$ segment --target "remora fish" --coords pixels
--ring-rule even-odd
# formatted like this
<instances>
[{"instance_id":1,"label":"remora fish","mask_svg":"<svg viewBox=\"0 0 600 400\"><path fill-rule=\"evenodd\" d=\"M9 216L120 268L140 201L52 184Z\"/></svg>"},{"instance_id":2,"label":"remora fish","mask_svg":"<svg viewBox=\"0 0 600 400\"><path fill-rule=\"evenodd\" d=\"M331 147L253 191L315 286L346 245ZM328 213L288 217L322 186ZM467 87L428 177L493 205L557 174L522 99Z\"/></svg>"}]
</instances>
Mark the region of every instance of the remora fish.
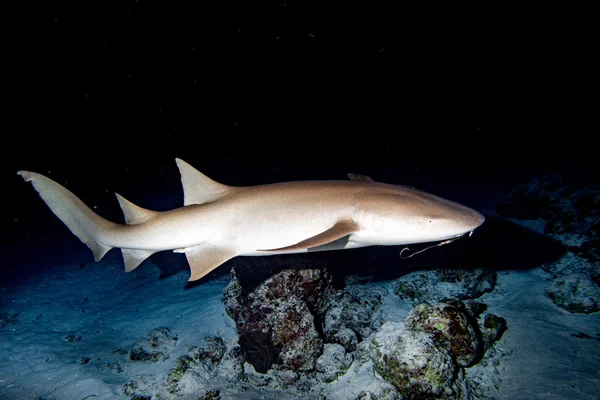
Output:
<instances>
[{"instance_id":1,"label":"remora fish","mask_svg":"<svg viewBox=\"0 0 600 400\"><path fill-rule=\"evenodd\" d=\"M181 175L184 193L184 207L162 212L153 211L139 207L117 194L118 200L125 216L126 225L114 223L99 216L63 186L41 174L25 171L18 172L25 180L31 183L56 216L83 242L92 250L97 262L112 248L121 248L126 272L132 271L155 252L166 250L185 253L191 269L190 282L199 279L231 258L238 256L254 256L354 248L375 245L398 245L451 240L473 231L485 221L484 216L473 209L422 191L411 188L375 182L365 176L349 174L350 181L310 181L288 182L246 187L232 187L215 182L180 159L176 159Z\"/></svg>"}]
</instances>

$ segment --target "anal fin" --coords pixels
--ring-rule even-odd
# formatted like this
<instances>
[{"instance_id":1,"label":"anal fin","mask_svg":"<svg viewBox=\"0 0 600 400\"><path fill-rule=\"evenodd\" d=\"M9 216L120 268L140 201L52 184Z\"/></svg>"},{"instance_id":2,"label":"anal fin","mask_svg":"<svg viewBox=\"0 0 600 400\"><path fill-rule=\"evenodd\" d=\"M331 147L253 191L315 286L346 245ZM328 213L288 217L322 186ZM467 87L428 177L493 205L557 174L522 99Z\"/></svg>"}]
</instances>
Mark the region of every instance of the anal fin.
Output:
<instances>
[{"instance_id":1,"label":"anal fin","mask_svg":"<svg viewBox=\"0 0 600 400\"><path fill-rule=\"evenodd\" d=\"M314 236L289 246L273 249L257 250L260 251L267 251L271 252L282 251L292 251L308 249L328 244L357 231L361 228L352 220L342 220L339 221L327 230Z\"/></svg>"},{"instance_id":2,"label":"anal fin","mask_svg":"<svg viewBox=\"0 0 600 400\"><path fill-rule=\"evenodd\" d=\"M84 242L93 252L95 261L97 262L101 260L108 251L112 249L112 247L105 246L96 242L92 241L84 241Z\"/></svg>"},{"instance_id":3,"label":"anal fin","mask_svg":"<svg viewBox=\"0 0 600 400\"><path fill-rule=\"evenodd\" d=\"M130 272L139 266L142 262L156 252L154 251L129 249L128 249L122 249L121 248L125 266L125 272Z\"/></svg>"},{"instance_id":4,"label":"anal fin","mask_svg":"<svg viewBox=\"0 0 600 400\"><path fill-rule=\"evenodd\" d=\"M194 281L203 277L230 259L238 255L237 251L232 248L223 247L207 244L204 244L196 246L175 250L173 252L185 253L191 270L191 275L188 281Z\"/></svg>"}]
</instances>

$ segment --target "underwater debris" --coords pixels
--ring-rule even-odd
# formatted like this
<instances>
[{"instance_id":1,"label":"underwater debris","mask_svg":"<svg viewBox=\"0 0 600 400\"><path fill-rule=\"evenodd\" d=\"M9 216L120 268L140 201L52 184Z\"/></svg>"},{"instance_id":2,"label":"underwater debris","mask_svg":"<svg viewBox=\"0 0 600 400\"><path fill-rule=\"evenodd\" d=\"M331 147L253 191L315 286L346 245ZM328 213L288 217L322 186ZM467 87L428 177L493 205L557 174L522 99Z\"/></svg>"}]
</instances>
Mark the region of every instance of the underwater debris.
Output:
<instances>
[{"instance_id":1,"label":"underwater debris","mask_svg":"<svg viewBox=\"0 0 600 400\"><path fill-rule=\"evenodd\" d=\"M119 363L107 363L105 364L103 364L100 369L103 371L109 371L117 375L123 372L123 370Z\"/></svg>"},{"instance_id":2,"label":"underwater debris","mask_svg":"<svg viewBox=\"0 0 600 400\"><path fill-rule=\"evenodd\" d=\"M146 337L135 344L131 350L129 358L133 361L150 361L154 362L168 359L171 351L176 344L177 340L177 337L173 335L169 329L165 327L166 328L153 329Z\"/></svg>"},{"instance_id":3,"label":"underwater debris","mask_svg":"<svg viewBox=\"0 0 600 400\"><path fill-rule=\"evenodd\" d=\"M76 335L69 335L64 338L64 339L66 342L71 343L75 341L79 341L82 340L82 336Z\"/></svg>"}]
</instances>

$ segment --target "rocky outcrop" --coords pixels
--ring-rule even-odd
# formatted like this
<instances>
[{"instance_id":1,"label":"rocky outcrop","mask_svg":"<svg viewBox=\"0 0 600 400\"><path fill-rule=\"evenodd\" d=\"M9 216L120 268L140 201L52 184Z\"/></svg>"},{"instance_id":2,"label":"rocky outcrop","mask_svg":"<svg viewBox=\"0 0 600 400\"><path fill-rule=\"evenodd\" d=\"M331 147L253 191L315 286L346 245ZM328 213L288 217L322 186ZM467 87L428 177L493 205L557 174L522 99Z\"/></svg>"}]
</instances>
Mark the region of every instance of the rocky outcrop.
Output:
<instances>
[{"instance_id":1,"label":"rocky outcrop","mask_svg":"<svg viewBox=\"0 0 600 400\"><path fill-rule=\"evenodd\" d=\"M351 352L355 350L358 343L368 337L382 325L384 321L380 311L383 296L387 293L384 289L371 288L361 285L349 285L343 290L331 295L323 317L323 334L327 342L340 344L346 351Z\"/></svg>"},{"instance_id":2,"label":"rocky outcrop","mask_svg":"<svg viewBox=\"0 0 600 400\"><path fill-rule=\"evenodd\" d=\"M247 288L234 276L223 297L227 310L234 319L239 334L238 342L225 343L219 336L206 337L203 346L193 346L175 361L144 350L142 359L155 359L172 364L166 376L140 376L122 386L123 392L132 398L236 398L241 395L251 398L265 390L282 393L284 397L345 399L349 397L389 399L456 398L461 375L465 368L478 363L506 329L506 320L491 314L484 315L487 306L473 301L446 300L442 302L422 303L413 308L402 322L384 321L382 309L391 292L380 285L349 285L342 290L333 290L328 273L320 270L284 270L261 283ZM175 340L166 328L152 331L136 348L157 348ZM344 381L361 380L361 393L344 392ZM345 334L352 339L344 342Z\"/></svg>"},{"instance_id":3,"label":"rocky outcrop","mask_svg":"<svg viewBox=\"0 0 600 400\"><path fill-rule=\"evenodd\" d=\"M507 194L505 201L495 209L502 216L518 219L536 219L540 218L545 220L544 233L566 245L569 251L558 260L543 266L544 270L552 275L553 281L546 291L546 295L558 306L572 313L589 313L599 311L600 293L600 185L582 182L576 174L555 174L537 178L517 187Z\"/></svg>"},{"instance_id":4,"label":"rocky outcrop","mask_svg":"<svg viewBox=\"0 0 600 400\"><path fill-rule=\"evenodd\" d=\"M418 304L422 302L433 302L445 299L456 299L460 300L475 299L481 296L485 293L492 291L496 283L496 272L482 269L467 270L461 269L439 269L441 270L421 271L412 273L399 278L396 282L396 293L400 299L412 302L414 304Z\"/></svg>"},{"instance_id":5,"label":"rocky outcrop","mask_svg":"<svg viewBox=\"0 0 600 400\"><path fill-rule=\"evenodd\" d=\"M600 309L599 303L600 299L600 288L598 281L594 281L589 275L575 273L575 274L563 276L556 278L546 290L546 295L558 306L572 313L588 313L598 312Z\"/></svg>"},{"instance_id":6,"label":"rocky outcrop","mask_svg":"<svg viewBox=\"0 0 600 400\"><path fill-rule=\"evenodd\" d=\"M428 304L424 303L412 309L404 322L386 322L374 336L370 348L370 356L374 364L375 371L387 381L393 384L401 395L408 399L437 398L447 398L454 393L453 386L460 368L471 366L478 362L493 342L499 339L506 328L506 321L494 315L487 315L483 322L478 322L476 313L483 311L482 307L476 304L467 305L457 301Z\"/></svg>"},{"instance_id":7,"label":"rocky outcrop","mask_svg":"<svg viewBox=\"0 0 600 400\"><path fill-rule=\"evenodd\" d=\"M405 394L408 399L414 399L434 397L452 394L451 387L456 367L453 363L450 355L436 346L432 338L411 330L403 323L398 323L387 321L377 333L372 341L371 350L371 355L376 371L387 381L393 384L399 392Z\"/></svg>"},{"instance_id":8,"label":"rocky outcrop","mask_svg":"<svg viewBox=\"0 0 600 400\"><path fill-rule=\"evenodd\" d=\"M599 217L600 213L597 207L599 200L600 187L581 180L576 173L556 174L538 177L516 187L506 194L504 201L495 209L498 214L510 218L531 220L540 218L551 221L555 221L568 230L573 230L574 226L569 227L570 223L590 217Z\"/></svg>"},{"instance_id":9,"label":"rocky outcrop","mask_svg":"<svg viewBox=\"0 0 600 400\"><path fill-rule=\"evenodd\" d=\"M244 378L242 369L243 359L238 346L228 346L221 337L210 336L205 339L204 347L194 346L190 347L185 355L180 356L165 377L144 375L130 381L122 386L123 393L134 399L144 399L159 398L163 399L178 398L199 398L218 398L219 389L213 387L213 380L219 378L225 381L229 379L235 382Z\"/></svg>"},{"instance_id":10,"label":"rocky outcrop","mask_svg":"<svg viewBox=\"0 0 600 400\"><path fill-rule=\"evenodd\" d=\"M233 276L232 282L225 291L223 297L227 312L235 322L239 336L239 343L246 360L253 365L257 372L265 373L275 364L294 371L314 371L316 361L323 351L323 339L319 336L320 322L315 320L315 315L321 315L327 293L332 290L331 279L327 273L320 270L305 269L303 270L285 270L268 279L249 293L245 293L241 283Z\"/></svg>"},{"instance_id":11,"label":"rocky outcrop","mask_svg":"<svg viewBox=\"0 0 600 400\"><path fill-rule=\"evenodd\" d=\"M319 379L324 382L328 383L333 381L346 372L353 362L353 357L351 353L347 353L342 345L333 343L328 343L324 345L323 354L317 359L316 370L319 374Z\"/></svg>"}]
</instances>

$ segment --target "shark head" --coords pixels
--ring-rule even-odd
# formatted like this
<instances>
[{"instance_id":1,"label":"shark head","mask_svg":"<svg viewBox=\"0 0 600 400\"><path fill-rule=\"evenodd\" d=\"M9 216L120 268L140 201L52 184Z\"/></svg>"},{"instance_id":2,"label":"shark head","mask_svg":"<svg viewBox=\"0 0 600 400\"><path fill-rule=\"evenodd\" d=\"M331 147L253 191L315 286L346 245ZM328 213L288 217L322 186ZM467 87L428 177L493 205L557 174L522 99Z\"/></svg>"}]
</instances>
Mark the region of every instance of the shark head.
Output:
<instances>
[{"instance_id":1,"label":"shark head","mask_svg":"<svg viewBox=\"0 0 600 400\"><path fill-rule=\"evenodd\" d=\"M482 214L475 210L460 204L413 188L387 185L385 195L374 190L372 195L364 197L354 212L354 219L360 224L364 231L355 235L353 239L359 243L397 245L441 241L457 238L472 232L484 223L485 218Z\"/></svg>"},{"instance_id":2,"label":"shark head","mask_svg":"<svg viewBox=\"0 0 600 400\"><path fill-rule=\"evenodd\" d=\"M413 223L418 222L422 228L421 230L423 239L440 240L450 239L460 237L468 233L470 234L484 223L485 219L484 215L475 210L449 200L438 198L438 200L432 208L431 214L426 214L420 219L413 216Z\"/></svg>"}]
</instances>

